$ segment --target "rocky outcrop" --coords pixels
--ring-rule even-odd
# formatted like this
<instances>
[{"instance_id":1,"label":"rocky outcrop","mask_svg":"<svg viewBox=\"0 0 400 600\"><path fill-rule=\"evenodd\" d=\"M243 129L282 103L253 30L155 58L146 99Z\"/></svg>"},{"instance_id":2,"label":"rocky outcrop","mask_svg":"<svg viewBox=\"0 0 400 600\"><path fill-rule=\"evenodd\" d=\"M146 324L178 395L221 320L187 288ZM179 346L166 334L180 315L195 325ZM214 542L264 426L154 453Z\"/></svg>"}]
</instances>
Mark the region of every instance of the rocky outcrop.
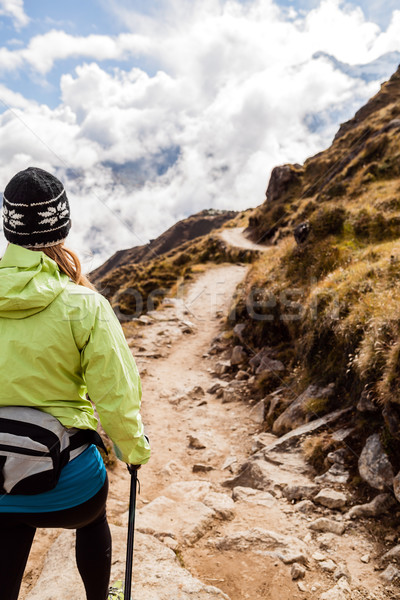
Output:
<instances>
[{"instance_id":1,"label":"rocky outcrop","mask_svg":"<svg viewBox=\"0 0 400 600\"><path fill-rule=\"evenodd\" d=\"M300 183L301 179L301 169L289 164L275 167L272 171L266 193L267 202L274 202L280 199L288 192L290 188Z\"/></svg>"}]
</instances>

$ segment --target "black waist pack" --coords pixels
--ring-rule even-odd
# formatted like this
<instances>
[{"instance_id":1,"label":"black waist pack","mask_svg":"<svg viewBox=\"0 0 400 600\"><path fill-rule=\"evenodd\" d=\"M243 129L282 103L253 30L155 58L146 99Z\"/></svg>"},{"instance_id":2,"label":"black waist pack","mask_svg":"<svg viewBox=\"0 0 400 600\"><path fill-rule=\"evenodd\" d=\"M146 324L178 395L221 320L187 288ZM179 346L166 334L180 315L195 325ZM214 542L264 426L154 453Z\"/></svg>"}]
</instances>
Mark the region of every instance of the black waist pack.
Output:
<instances>
[{"instance_id":1,"label":"black waist pack","mask_svg":"<svg viewBox=\"0 0 400 600\"><path fill-rule=\"evenodd\" d=\"M17 494L30 495L42 493L53 489L58 481L63 467L71 460L77 456L92 443L96 444L106 450L99 434L94 430L67 429L53 416L38 409L21 406L0 407L0 494Z\"/></svg>"}]
</instances>

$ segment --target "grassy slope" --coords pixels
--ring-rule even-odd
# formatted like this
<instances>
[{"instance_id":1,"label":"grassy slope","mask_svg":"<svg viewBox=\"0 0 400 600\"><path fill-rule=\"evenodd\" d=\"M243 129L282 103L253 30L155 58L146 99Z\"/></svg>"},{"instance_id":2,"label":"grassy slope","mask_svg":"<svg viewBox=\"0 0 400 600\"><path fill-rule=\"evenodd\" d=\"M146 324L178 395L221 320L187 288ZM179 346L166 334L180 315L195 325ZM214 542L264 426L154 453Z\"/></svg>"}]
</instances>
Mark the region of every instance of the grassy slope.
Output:
<instances>
[{"instance_id":1,"label":"grassy slope","mask_svg":"<svg viewBox=\"0 0 400 600\"><path fill-rule=\"evenodd\" d=\"M252 237L276 242L271 255L263 256L253 265L246 284L246 290L237 307L237 320L247 324L245 334L250 347L274 346L276 354L292 369L286 382L300 390L309 382L336 383L337 405L356 404L363 392L381 408L377 413L368 413L367 419L359 414L356 420L364 437L370 431L382 427L388 447L397 453L399 448L395 438L400 430L397 410L400 403L400 118L400 69L374 98L350 121L342 126L330 148L300 165L286 166L288 182L277 191L273 179L268 189L266 202L256 210L250 219ZM305 242L297 245L293 236L294 226L306 221L310 222L311 232ZM265 320L250 318L251 308L256 302L255 312L265 316Z\"/></svg>"}]
</instances>

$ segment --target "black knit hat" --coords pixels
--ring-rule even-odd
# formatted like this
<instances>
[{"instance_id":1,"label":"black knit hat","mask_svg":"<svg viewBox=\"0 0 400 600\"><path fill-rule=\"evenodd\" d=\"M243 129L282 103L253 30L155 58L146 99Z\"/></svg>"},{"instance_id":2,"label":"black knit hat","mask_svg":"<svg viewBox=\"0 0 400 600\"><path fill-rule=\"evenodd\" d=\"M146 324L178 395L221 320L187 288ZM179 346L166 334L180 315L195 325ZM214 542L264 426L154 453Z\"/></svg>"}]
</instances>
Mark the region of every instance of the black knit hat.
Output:
<instances>
[{"instance_id":1,"label":"black knit hat","mask_svg":"<svg viewBox=\"0 0 400 600\"><path fill-rule=\"evenodd\" d=\"M30 167L17 173L8 183L3 194L3 223L4 235L9 242L28 248L53 246L64 241L68 234L71 226L69 202L62 183L54 176L41 168Z\"/></svg>"}]
</instances>

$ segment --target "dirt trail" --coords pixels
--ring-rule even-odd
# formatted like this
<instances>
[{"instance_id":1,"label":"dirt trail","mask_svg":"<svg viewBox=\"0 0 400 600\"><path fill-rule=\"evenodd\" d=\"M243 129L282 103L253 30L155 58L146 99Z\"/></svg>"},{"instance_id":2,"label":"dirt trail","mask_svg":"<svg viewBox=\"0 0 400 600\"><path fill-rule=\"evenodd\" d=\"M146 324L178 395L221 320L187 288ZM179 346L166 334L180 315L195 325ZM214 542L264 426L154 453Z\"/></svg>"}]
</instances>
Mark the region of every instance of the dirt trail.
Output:
<instances>
[{"instance_id":1,"label":"dirt trail","mask_svg":"<svg viewBox=\"0 0 400 600\"><path fill-rule=\"evenodd\" d=\"M221 318L228 310L237 285L243 280L246 270L243 266L223 265L203 272L192 285L183 300L172 300L171 304L127 328L127 336L143 379L143 419L152 444L152 460L140 470L141 490L138 505L137 529L152 534L174 548L182 564L204 583L218 587L232 600L319 600L324 592L335 587L334 570L344 562L351 574L351 592L338 590L325 600L379 600L396 597L392 591L384 588L370 561L377 551L374 542L360 526L351 527L342 535L312 532L308 527L315 518L330 516L340 524L345 520L339 511L333 512L309 502L302 511L281 495L282 485L286 483L310 483L310 475L301 455L295 451L266 463L271 480L270 493L254 491L255 498L249 497L248 488L233 505L231 490L221 486L251 454L260 428L250 417L249 398L233 398L227 403L206 391L217 381L213 373L217 359L209 353L211 341L222 331ZM110 473L110 493L108 507L110 521L118 526L126 522L128 475L124 466L120 463ZM44 555L57 533L41 531L36 540L25 578L22 599L38 578ZM296 560L304 565L305 579L294 581L291 576L292 563ZM203 486L211 486L205 497L192 489L200 481ZM187 495L180 486L177 496L170 486L179 483L190 488ZM184 532L175 529L181 520L188 524ZM164 524L170 509L172 517ZM264 434L264 441L275 437ZM219 510L224 499L228 505Z\"/></svg>"},{"instance_id":2,"label":"dirt trail","mask_svg":"<svg viewBox=\"0 0 400 600\"><path fill-rule=\"evenodd\" d=\"M271 246L266 246L259 244L253 242L246 237L245 237L244 233L245 227L239 227L237 228L226 228L220 233L220 237L227 243L232 247L239 248L261 252L269 251L271 248Z\"/></svg>"}]
</instances>

